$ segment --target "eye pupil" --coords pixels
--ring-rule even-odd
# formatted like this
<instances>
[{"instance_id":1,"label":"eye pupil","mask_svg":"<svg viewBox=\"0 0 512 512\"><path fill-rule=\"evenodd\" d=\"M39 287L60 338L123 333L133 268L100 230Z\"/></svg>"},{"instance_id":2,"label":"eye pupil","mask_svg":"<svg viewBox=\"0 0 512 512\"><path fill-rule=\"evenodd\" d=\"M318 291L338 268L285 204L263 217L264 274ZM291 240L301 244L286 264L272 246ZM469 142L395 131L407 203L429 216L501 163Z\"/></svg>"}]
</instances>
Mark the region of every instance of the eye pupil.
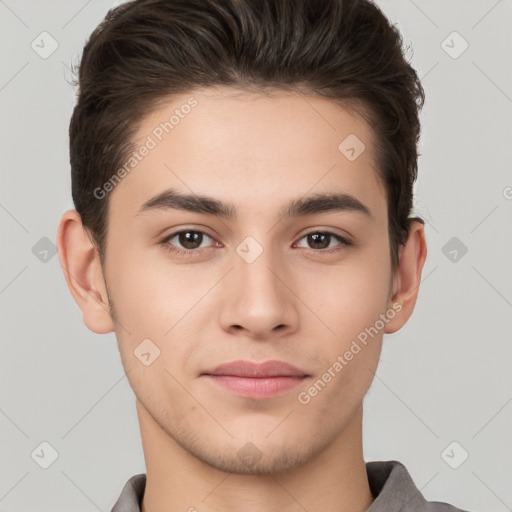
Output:
<instances>
[{"instance_id":1,"label":"eye pupil","mask_svg":"<svg viewBox=\"0 0 512 512\"><path fill-rule=\"evenodd\" d=\"M190 231L186 231L188 232L183 232L179 234L179 243L184 247L188 249L195 249L201 245L202 239L202 233L198 232Z\"/></svg>"},{"instance_id":2,"label":"eye pupil","mask_svg":"<svg viewBox=\"0 0 512 512\"><path fill-rule=\"evenodd\" d=\"M309 234L308 237L308 243L312 244L314 249L321 249L325 248L329 246L330 239L330 235L328 234L319 233L315 233L313 234Z\"/></svg>"}]
</instances>

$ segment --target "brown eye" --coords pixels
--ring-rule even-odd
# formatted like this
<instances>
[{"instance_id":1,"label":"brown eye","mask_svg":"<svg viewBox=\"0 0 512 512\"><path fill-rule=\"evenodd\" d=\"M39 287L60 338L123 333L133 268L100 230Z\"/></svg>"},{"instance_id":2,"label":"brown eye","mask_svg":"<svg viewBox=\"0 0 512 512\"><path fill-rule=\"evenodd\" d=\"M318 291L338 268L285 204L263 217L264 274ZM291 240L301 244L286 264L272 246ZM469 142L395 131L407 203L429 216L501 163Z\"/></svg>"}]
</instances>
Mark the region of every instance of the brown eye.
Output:
<instances>
[{"instance_id":1,"label":"brown eye","mask_svg":"<svg viewBox=\"0 0 512 512\"><path fill-rule=\"evenodd\" d=\"M213 239L208 235L202 231L192 230L181 230L183 231L176 232L168 236L161 241L161 244L169 251L179 254L191 254L200 253L199 249L203 249L209 246L203 244L206 240L210 246Z\"/></svg>"},{"instance_id":2,"label":"brown eye","mask_svg":"<svg viewBox=\"0 0 512 512\"><path fill-rule=\"evenodd\" d=\"M332 249L334 250L342 248L345 246L350 246L351 242L337 234L329 232L318 231L316 232L312 232L305 235L300 240L306 239L307 247L305 247L314 250L329 252L325 249ZM331 242L334 240L339 243L331 245Z\"/></svg>"},{"instance_id":3,"label":"brown eye","mask_svg":"<svg viewBox=\"0 0 512 512\"><path fill-rule=\"evenodd\" d=\"M186 249L195 249L199 248L203 239L203 235L201 232L191 231L183 231L177 235L179 243Z\"/></svg>"},{"instance_id":4,"label":"brown eye","mask_svg":"<svg viewBox=\"0 0 512 512\"><path fill-rule=\"evenodd\" d=\"M331 240L331 235L322 233L315 233L307 235L308 244L314 249L323 249L328 248Z\"/></svg>"}]
</instances>

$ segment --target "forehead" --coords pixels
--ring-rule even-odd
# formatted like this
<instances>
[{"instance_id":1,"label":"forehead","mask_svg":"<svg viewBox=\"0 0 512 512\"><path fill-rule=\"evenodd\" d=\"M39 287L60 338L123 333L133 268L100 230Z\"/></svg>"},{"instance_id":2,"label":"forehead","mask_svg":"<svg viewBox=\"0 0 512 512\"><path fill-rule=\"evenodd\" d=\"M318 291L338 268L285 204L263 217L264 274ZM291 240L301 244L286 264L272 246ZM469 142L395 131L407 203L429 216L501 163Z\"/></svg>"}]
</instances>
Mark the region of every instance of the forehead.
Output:
<instances>
[{"instance_id":1,"label":"forehead","mask_svg":"<svg viewBox=\"0 0 512 512\"><path fill-rule=\"evenodd\" d=\"M137 155L133 157L128 171L111 195L111 209L133 217L144 202L166 189L173 188L184 192L218 197L234 204L241 215L281 208L283 204L307 194L336 191L351 194L370 207L378 218L386 213L385 191L377 175L373 147L373 132L363 118L328 99L293 92L273 91L270 95L246 92L218 86L175 96L155 108L142 122L134 139Z\"/></svg>"}]
</instances>

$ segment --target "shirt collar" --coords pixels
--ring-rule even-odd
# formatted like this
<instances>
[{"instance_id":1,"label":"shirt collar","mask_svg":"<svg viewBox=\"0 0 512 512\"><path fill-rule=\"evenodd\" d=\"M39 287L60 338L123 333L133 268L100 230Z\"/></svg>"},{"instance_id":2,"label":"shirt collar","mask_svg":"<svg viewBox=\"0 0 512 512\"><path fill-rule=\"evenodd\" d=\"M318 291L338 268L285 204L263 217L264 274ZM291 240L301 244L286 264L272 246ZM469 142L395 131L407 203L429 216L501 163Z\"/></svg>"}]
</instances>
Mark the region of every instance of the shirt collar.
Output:
<instances>
[{"instance_id":1,"label":"shirt collar","mask_svg":"<svg viewBox=\"0 0 512 512\"><path fill-rule=\"evenodd\" d=\"M374 461L366 463L366 467L370 488L375 500L366 512L389 512L393 511L408 512L416 512L422 510L427 510L428 505L423 496L414 483L405 466L397 460L389 461ZM146 474L139 474L130 478L125 485L119 498L110 512L140 512L142 499L145 490ZM453 511L460 510L453 507Z\"/></svg>"},{"instance_id":2,"label":"shirt collar","mask_svg":"<svg viewBox=\"0 0 512 512\"><path fill-rule=\"evenodd\" d=\"M366 467L370 488L375 500L367 512L395 511L406 512L413 512L422 510L426 510L427 503L425 499L414 483L406 467L401 462L394 460L389 461L374 461L366 463Z\"/></svg>"}]
</instances>

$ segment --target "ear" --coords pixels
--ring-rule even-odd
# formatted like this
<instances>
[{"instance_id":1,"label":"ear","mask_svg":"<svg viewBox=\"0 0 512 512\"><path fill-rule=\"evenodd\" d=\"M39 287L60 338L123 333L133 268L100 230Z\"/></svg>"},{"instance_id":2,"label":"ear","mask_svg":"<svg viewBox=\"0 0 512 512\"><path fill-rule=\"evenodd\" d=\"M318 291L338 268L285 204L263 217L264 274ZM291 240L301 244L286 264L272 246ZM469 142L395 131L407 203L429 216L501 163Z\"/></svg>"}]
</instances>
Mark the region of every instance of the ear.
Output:
<instances>
[{"instance_id":1,"label":"ear","mask_svg":"<svg viewBox=\"0 0 512 512\"><path fill-rule=\"evenodd\" d=\"M85 232L79 213L75 210L69 210L62 215L59 223L57 235L57 244L59 259L69 290L82 312L82 317L85 324L90 330L98 334L105 334L114 331L114 325L111 314L98 252Z\"/></svg>"},{"instance_id":2,"label":"ear","mask_svg":"<svg viewBox=\"0 0 512 512\"><path fill-rule=\"evenodd\" d=\"M411 219L410 224L410 232L406 243L400 247L399 256L399 265L393 280L393 286L389 306L398 313L386 324L384 332L388 334L398 331L408 320L412 314L416 303L421 277L422 271L427 255L427 249L424 230L424 223Z\"/></svg>"}]
</instances>

